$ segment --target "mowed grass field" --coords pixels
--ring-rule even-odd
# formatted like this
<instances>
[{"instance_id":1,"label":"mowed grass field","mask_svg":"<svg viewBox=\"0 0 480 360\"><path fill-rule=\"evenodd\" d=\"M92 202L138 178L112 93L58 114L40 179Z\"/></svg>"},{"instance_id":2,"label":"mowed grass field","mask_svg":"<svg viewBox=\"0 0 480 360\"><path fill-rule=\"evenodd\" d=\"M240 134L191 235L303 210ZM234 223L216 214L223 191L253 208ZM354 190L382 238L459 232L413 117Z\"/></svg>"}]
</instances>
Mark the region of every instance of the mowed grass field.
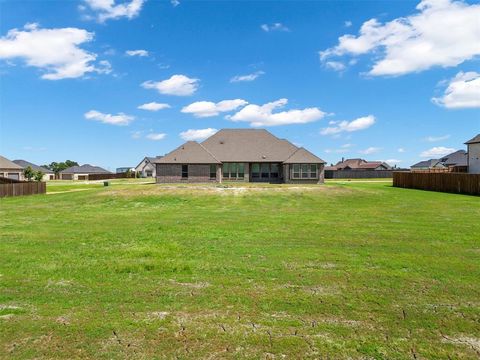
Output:
<instances>
[{"instance_id":1,"label":"mowed grass field","mask_svg":"<svg viewBox=\"0 0 480 360\"><path fill-rule=\"evenodd\" d=\"M49 195L0 199L0 358L191 359L206 358L259 359L474 359L480 357L480 198L476 197L393 188L389 182L350 182L334 181L322 186L236 185L222 186L204 185L178 186L117 182L106 188L98 184L49 185Z\"/></svg>"}]
</instances>

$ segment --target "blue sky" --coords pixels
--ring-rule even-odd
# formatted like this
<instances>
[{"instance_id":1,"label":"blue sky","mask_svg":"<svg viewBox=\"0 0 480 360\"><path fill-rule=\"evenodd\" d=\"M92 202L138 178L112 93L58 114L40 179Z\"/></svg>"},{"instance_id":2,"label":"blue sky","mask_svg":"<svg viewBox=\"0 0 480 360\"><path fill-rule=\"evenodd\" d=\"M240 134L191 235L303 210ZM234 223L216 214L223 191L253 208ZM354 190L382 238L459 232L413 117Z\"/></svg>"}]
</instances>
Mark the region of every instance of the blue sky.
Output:
<instances>
[{"instance_id":1,"label":"blue sky","mask_svg":"<svg viewBox=\"0 0 480 360\"><path fill-rule=\"evenodd\" d=\"M330 163L345 157L361 157L372 160L388 160L400 166L408 166L424 158L437 157L453 149L464 149L463 143L480 132L480 29L478 25L480 6L477 1L428 0L424 1L199 1L88 0L84 1L0 1L0 153L10 159L23 159L40 164L69 159L113 169L120 166L134 166L145 156L163 155L188 139L200 139L220 128L261 127L308 149Z\"/></svg>"}]
</instances>

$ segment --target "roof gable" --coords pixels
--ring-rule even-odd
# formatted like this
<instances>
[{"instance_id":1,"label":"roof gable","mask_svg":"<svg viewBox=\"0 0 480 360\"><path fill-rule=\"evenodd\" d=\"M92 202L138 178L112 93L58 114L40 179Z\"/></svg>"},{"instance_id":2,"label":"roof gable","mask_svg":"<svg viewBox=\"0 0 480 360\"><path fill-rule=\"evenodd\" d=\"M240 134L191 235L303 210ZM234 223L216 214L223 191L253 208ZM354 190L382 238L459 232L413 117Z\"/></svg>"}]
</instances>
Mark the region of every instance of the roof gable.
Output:
<instances>
[{"instance_id":1,"label":"roof gable","mask_svg":"<svg viewBox=\"0 0 480 360\"><path fill-rule=\"evenodd\" d=\"M29 162L25 160L20 160L14 160L13 162L23 168L31 167L33 169L31 170L40 171L46 174L53 174L54 172L49 169L45 168Z\"/></svg>"},{"instance_id":2,"label":"roof gable","mask_svg":"<svg viewBox=\"0 0 480 360\"><path fill-rule=\"evenodd\" d=\"M480 143L480 134L477 135L473 138L466 142L465 144L471 144Z\"/></svg>"},{"instance_id":3,"label":"roof gable","mask_svg":"<svg viewBox=\"0 0 480 360\"><path fill-rule=\"evenodd\" d=\"M325 163L325 161L316 156L304 148L302 147L296 150L286 161L284 161L285 164L302 163Z\"/></svg>"},{"instance_id":4,"label":"roof gable","mask_svg":"<svg viewBox=\"0 0 480 360\"><path fill-rule=\"evenodd\" d=\"M23 170L23 168L19 165L15 163L0 155L0 169L6 169L19 170Z\"/></svg>"},{"instance_id":5,"label":"roof gable","mask_svg":"<svg viewBox=\"0 0 480 360\"><path fill-rule=\"evenodd\" d=\"M283 162L289 158L298 148L287 140L278 138L266 130L262 129L222 129L201 143L214 157L222 162Z\"/></svg>"},{"instance_id":6,"label":"roof gable","mask_svg":"<svg viewBox=\"0 0 480 360\"><path fill-rule=\"evenodd\" d=\"M205 147L198 143L194 141L188 141L176 149L161 158L158 158L153 162L161 164L205 164L220 163L220 161L213 156Z\"/></svg>"},{"instance_id":7,"label":"roof gable","mask_svg":"<svg viewBox=\"0 0 480 360\"><path fill-rule=\"evenodd\" d=\"M464 150L458 150L441 158L439 161L448 166L448 165L453 166L467 166L468 162L468 155L466 151Z\"/></svg>"}]
</instances>

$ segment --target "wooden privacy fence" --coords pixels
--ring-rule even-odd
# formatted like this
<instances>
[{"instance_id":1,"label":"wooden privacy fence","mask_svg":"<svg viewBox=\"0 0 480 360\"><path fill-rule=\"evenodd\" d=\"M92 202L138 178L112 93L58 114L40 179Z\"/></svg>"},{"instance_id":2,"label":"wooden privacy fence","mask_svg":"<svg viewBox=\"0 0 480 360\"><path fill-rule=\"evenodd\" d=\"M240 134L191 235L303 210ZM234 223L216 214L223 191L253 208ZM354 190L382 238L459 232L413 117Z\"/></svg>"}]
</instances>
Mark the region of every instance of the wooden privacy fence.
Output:
<instances>
[{"instance_id":1,"label":"wooden privacy fence","mask_svg":"<svg viewBox=\"0 0 480 360\"><path fill-rule=\"evenodd\" d=\"M104 174L89 174L88 176L88 180L100 180L113 179L130 178L134 178L136 173L132 172L130 174L126 173Z\"/></svg>"},{"instance_id":2,"label":"wooden privacy fence","mask_svg":"<svg viewBox=\"0 0 480 360\"><path fill-rule=\"evenodd\" d=\"M394 172L393 177L393 186L396 187L417 189L434 191L466 194L475 195L480 195L480 174L456 173L430 173L408 172Z\"/></svg>"},{"instance_id":3,"label":"wooden privacy fence","mask_svg":"<svg viewBox=\"0 0 480 360\"><path fill-rule=\"evenodd\" d=\"M349 179L370 178L392 178L394 170L325 170L325 179Z\"/></svg>"},{"instance_id":4,"label":"wooden privacy fence","mask_svg":"<svg viewBox=\"0 0 480 360\"><path fill-rule=\"evenodd\" d=\"M0 183L0 198L4 197L21 196L25 195L42 194L46 193L46 182L13 182L11 183Z\"/></svg>"}]
</instances>

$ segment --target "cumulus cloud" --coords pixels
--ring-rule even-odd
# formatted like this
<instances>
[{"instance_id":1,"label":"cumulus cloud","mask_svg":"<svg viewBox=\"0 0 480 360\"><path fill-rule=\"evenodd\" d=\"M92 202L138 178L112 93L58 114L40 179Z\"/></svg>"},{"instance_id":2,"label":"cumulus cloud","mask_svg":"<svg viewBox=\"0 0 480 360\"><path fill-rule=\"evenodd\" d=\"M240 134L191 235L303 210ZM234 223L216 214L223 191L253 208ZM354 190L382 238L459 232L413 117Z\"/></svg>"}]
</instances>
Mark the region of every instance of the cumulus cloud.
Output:
<instances>
[{"instance_id":1,"label":"cumulus cloud","mask_svg":"<svg viewBox=\"0 0 480 360\"><path fill-rule=\"evenodd\" d=\"M93 40L94 34L85 30L76 28L64 28L44 29L40 28L38 24L26 24L23 30L15 29L9 30L6 36L0 38L0 59L23 59L27 65L41 69L45 73L41 76L43 79L54 80L83 77L86 73L107 73L111 71L110 65L107 61L103 61L95 65L97 55L78 47Z\"/></svg>"},{"instance_id":2,"label":"cumulus cloud","mask_svg":"<svg viewBox=\"0 0 480 360\"><path fill-rule=\"evenodd\" d=\"M146 110L151 111L156 111L164 109L170 108L170 105L165 103L149 102L151 103L146 103L139 106L138 105L138 109Z\"/></svg>"},{"instance_id":3,"label":"cumulus cloud","mask_svg":"<svg viewBox=\"0 0 480 360\"><path fill-rule=\"evenodd\" d=\"M352 121L342 121L338 122L332 121L328 124L336 126L326 127L319 132L323 135L331 135L338 134L344 132L353 132L366 129L370 127L375 124L376 119L372 114L367 116L358 118Z\"/></svg>"},{"instance_id":4,"label":"cumulus cloud","mask_svg":"<svg viewBox=\"0 0 480 360\"><path fill-rule=\"evenodd\" d=\"M266 32L278 31L283 32L289 32L290 30L290 29L281 23L274 23L272 24L263 24L261 25L261 29Z\"/></svg>"},{"instance_id":5,"label":"cumulus cloud","mask_svg":"<svg viewBox=\"0 0 480 360\"><path fill-rule=\"evenodd\" d=\"M224 100L217 103L206 101L201 101L195 102L189 105L184 107L180 112L186 113L190 113L197 117L209 117L216 116L222 112L227 112L235 110L241 106L245 106L248 102L242 99L234 99L232 100Z\"/></svg>"},{"instance_id":6,"label":"cumulus cloud","mask_svg":"<svg viewBox=\"0 0 480 360\"><path fill-rule=\"evenodd\" d=\"M436 104L450 109L469 108L480 108L480 73L474 72L459 72L450 82L442 97L436 98L432 98L432 101Z\"/></svg>"},{"instance_id":7,"label":"cumulus cloud","mask_svg":"<svg viewBox=\"0 0 480 360\"><path fill-rule=\"evenodd\" d=\"M430 142L436 142L445 140L451 137L449 136L451 135L446 135L442 136L429 136L425 138L425 141Z\"/></svg>"},{"instance_id":8,"label":"cumulus cloud","mask_svg":"<svg viewBox=\"0 0 480 360\"><path fill-rule=\"evenodd\" d=\"M156 89L159 93L169 95L183 96L187 96L191 95L197 91L198 87L199 79L191 78L185 75L176 74L168 79L161 81L157 82L151 81L146 81L140 85L146 89Z\"/></svg>"},{"instance_id":9,"label":"cumulus cloud","mask_svg":"<svg viewBox=\"0 0 480 360\"><path fill-rule=\"evenodd\" d=\"M248 122L252 127L273 126L295 124L302 124L317 121L324 117L327 114L315 107L311 108L288 110L274 113L274 110L284 107L288 103L288 99L282 98L282 99L262 105L251 104L246 106L238 112L232 116L227 116L227 119L236 122Z\"/></svg>"},{"instance_id":10,"label":"cumulus cloud","mask_svg":"<svg viewBox=\"0 0 480 360\"><path fill-rule=\"evenodd\" d=\"M343 63L339 61L326 61L324 64L325 67L335 71L339 71L340 72L345 70L346 69L346 65Z\"/></svg>"},{"instance_id":11,"label":"cumulus cloud","mask_svg":"<svg viewBox=\"0 0 480 360\"><path fill-rule=\"evenodd\" d=\"M390 165L391 166L398 165L400 165L398 164L402 162L402 160L396 159L389 159L385 160L379 160L386 163Z\"/></svg>"},{"instance_id":12,"label":"cumulus cloud","mask_svg":"<svg viewBox=\"0 0 480 360\"><path fill-rule=\"evenodd\" d=\"M441 157L445 155L449 154L455 151L455 149L453 148L449 148L441 146L439 147L434 147L430 149L424 151L419 155L423 158L434 158Z\"/></svg>"},{"instance_id":13,"label":"cumulus cloud","mask_svg":"<svg viewBox=\"0 0 480 360\"><path fill-rule=\"evenodd\" d=\"M139 15L145 0L134 0L121 2L117 4L115 0L85 0L85 2L93 13L95 14L97 20L102 23L110 19L117 19L125 17L131 19Z\"/></svg>"},{"instance_id":14,"label":"cumulus cloud","mask_svg":"<svg viewBox=\"0 0 480 360\"><path fill-rule=\"evenodd\" d=\"M150 133L146 135L146 138L150 140L155 141L163 140L166 136L166 134L164 133Z\"/></svg>"},{"instance_id":15,"label":"cumulus cloud","mask_svg":"<svg viewBox=\"0 0 480 360\"><path fill-rule=\"evenodd\" d=\"M97 121L108 124L123 126L127 125L132 122L135 118L134 116L130 116L123 113L122 112L115 115L103 113L95 110L91 110L84 114L85 119Z\"/></svg>"},{"instance_id":16,"label":"cumulus cloud","mask_svg":"<svg viewBox=\"0 0 480 360\"><path fill-rule=\"evenodd\" d=\"M368 147L367 149L359 151L360 155L361 154L367 155L377 153L382 150L382 148L376 147Z\"/></svg>"},{"instance_id":17,"label":"cumulus cloud","mask_svg":"<svg viewBox=\"0 0 480 360\"><path fill-rule=\"evenodd\" d=\"M351 147L353 147L353 144L352 144L346 143L348 144L344 144L338 149L326 149L325 152L328 153L346 153L350 151Z\"/></svg>"},{"instance_id":18,"label":"cumulus cloud","mask_svg":"<svg viewBox=\"0 0 480 360\"><path fill-rule=\"evenodd\" d=\"M126 55L131 56L148 57L149 56L149 52L146 50L141 49L137 50L128 50L124 53L126 53Z\"/></svg>"},{"instance_id":19,"label":"cumulus cloud","mask_svg":"<svg viewBox=\"0 0 480 360\"><path fill-rule=\"evenodd\" d=\"M248 82L256 80L259 76L263 75L265 73L262 71L258 71L253 73L245 75L237 75L231 78L230 81L230 82L234 83L235 82Z\"/></svg>"},{"instance_id":20,"label":"cumulus cloud","mask_svg":"<svg viewBox=\"0 0 480 360\"><path fill-rule=\"evenodd\" d=\"M186 141L198 141L203 140L211 136L217 132L219 130L212 128L207 128L205 129L190 129L179 134L182 139Z\"/></svg>"},{"instance_id":21,"label":"cumulus cloud","mask_svg":"<svg viewBox=\"0 0 480 360\"><path fill-rule=\"evenodd\" d=\"M371 19L363 23L358 36L348 34L340 37L336 46L320 52L320 59L324 62L333 57L348 55L356 56L371 53L375 54L376 61L368 73L372 75L399 75L426 70L435 66L448 67L456 66L480 54L480 28L477 23L480 16L480 4L469 5L463 1L445 0L423 0L416 6L417 12L406 17L400 17L384 24L375 19Z\"/></svg>"}]
</instances>

